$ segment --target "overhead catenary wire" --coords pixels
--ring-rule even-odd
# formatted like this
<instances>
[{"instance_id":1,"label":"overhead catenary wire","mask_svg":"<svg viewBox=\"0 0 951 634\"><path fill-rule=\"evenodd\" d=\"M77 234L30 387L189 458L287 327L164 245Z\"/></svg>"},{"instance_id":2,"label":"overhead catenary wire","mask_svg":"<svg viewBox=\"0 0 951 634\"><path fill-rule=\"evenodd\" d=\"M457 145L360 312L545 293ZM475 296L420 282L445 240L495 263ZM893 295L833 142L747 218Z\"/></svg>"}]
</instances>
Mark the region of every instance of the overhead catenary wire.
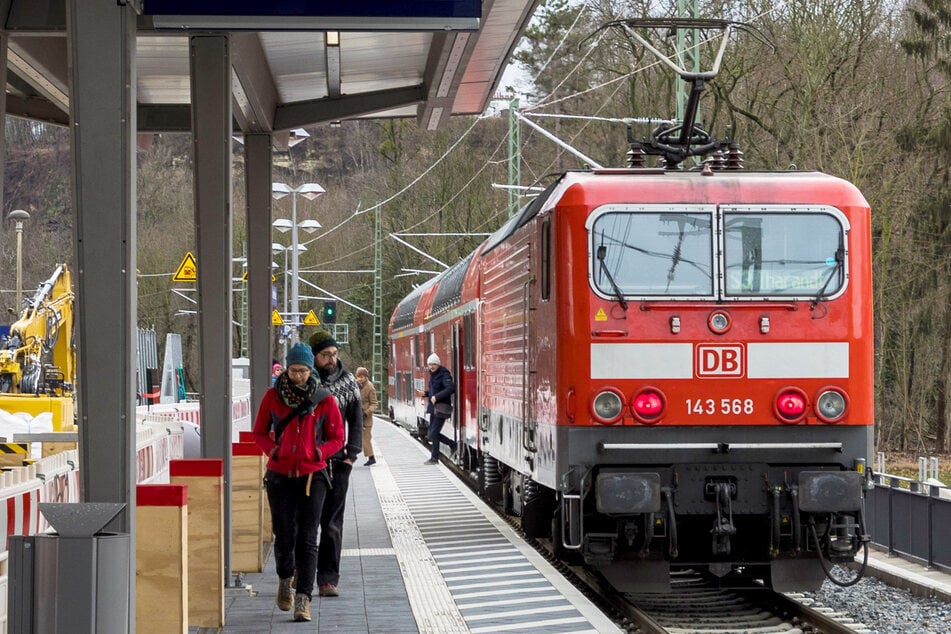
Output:
<instances>
[{"instance_id":1,"label":"overhead catenary wire","mask_svg":"<svg viewBox=\"0 0 951 634\"><path fill-rule=\"evenodd\" d=\"M548 97L535 104L531 104L522 109L526 116L560 116L567 118L621 122L657 123L669 121L664 119L645 118L635 119L631 118L585 117L581 115L550 115L536 110L574 99L613 84L618 84L611 97L622 87L621 82L662 62L655 61L593 87L554 99L550 99L582 65L606 31L597 33L597 38L573 67L552 90ZM462 144L485 116L475 117L472 123L442 155L394 194L379 202L366 208L358 208L349 216L339 223L303 244L309 244L336 231L358 216L382 207L405 194L431 172ZM411 229L426 223L447 208L456 199L466 191L497 155L504 142L500 142L489 158L467 183L455 191L449 200L431 213L407 228ZM588 6L585 2L572 22L531 81L535 82L548 66L578 26ZM579 158L595 167L600 167L599 162L579 152L573 152ZM370 248L369 246L323 263L328 264L354 255ZM519 119L531 127L537 126L520 115ZM554 141L570 152L564 142ZM537 128L538 134L550 135ZM608 104L610 98L602 103L602 108ZM551 170L543 170L539 173L546 173ZM697 45L707 41L714 38L708 38ZM571 138L577 138L580 131Z\"/></svg>"},{"instance_id":2,"label":"overhead catenary wire","mask_svg":"<svg viewBox=\"0 0 951 634\"><path fill-rule=\"evenodd\" d=\"M312 239L303 243L305 246L334 232L356 217L383 206L401 196L408 191L417 183L440 164L474 130L476 125L485 117L481 116L474 119L472 124L449 149L432 164L406 185L394 194L380 202L365 209L358 209L352 214L336 225ZM578 24L587 7L587 3L584 3L573 22L540 69L536 77L544 70L567 40ZM474 177L446 203L423 220L412 226L418 226L425 222L447 206L452 200L463 192L476 179ZM495 156L503 144L501 141L491 156ZM488 162L485 162L477 174L484 170Z\"/></svg>"}]
</instances>

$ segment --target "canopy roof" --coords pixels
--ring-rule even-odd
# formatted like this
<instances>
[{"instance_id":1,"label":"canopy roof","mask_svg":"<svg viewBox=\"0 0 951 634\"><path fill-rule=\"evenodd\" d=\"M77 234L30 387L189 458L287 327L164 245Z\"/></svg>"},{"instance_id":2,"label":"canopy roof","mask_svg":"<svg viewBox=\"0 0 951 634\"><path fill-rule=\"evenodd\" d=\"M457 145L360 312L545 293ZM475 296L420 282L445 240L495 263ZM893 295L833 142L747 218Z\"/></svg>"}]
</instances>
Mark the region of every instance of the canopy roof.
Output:
<instances>
[{"instance_id":1,"label":"canopy roof","mask_svg":"<svg viewBox=\"0 0 951 634\"><path fill-rule=\"evenodd\" d=\"M421 126L434 130L443 126L451 115L481 113L493 96L515 46L538 0L416 0L345 3L316 0L306 3L277 0L267 2L140 0L136 44L136 89L139 132L189 131L190 122L189 36L212 32L231 32L231 45L234 127L241 132L283 132L309 125L351 118L415 117ZM65 125L69 123L68 67L64 0L0 0L0 35L7 36L7 114ZM304 4L312 15L273 15L286 5L292 11ZM357 5L363 13L377 11L375 15L340 15L354 10L348 4ZM236 10L250 9L270 15L235 15ZM197 11L220 12L215 15L194 15ZM450 5L445 15L433 15L442 12L442 5ZM194 14L168 14L186 10Z\"/></svg>"}]
</instances>

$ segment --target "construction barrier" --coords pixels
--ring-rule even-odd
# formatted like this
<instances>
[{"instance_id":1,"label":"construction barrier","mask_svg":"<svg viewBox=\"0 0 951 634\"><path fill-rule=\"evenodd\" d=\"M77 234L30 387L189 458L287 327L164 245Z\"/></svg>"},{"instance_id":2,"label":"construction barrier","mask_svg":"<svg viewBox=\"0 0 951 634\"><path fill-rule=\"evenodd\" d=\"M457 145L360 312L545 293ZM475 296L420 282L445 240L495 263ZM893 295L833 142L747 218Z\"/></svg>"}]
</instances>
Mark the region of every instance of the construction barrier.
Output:
<instances>
[{"instance_id":1,"label":"construction barrier","mask_svg":"<svg viewBox=\"0 0 951 634\"><path fill-rule=\"evenodd\" d=\"M7 538L12 535L33 535L49 531L49 524L39 512L39 503L79 503L79 462L77 450L69 450L40 459L33 463L0 472L0 529L2 536L0 543L0 633L6 633L8 620L7 607L8 584L7 567ZM178 420L139 422L136 431L137 479L138 483L169 482L169 461L182 455L182 426Z\"/></svg>"},{"instance_id":2,"label":"construction barrier","mask_svg":"<svg viewBox=\"0 0 951 634\"><path fill-rule=\"evenodd\" d=\"M7 538L11 535L32 535L48 531L50 527L38 510L40 502L79 502L79 471L78 452L74 449L53 453L72 446L79 439L76 430L36 434L17 434L17 440L6 454L12 466L0 472L0 611L0 634L6 634L8 621L7 606L8 584L7 565ZM138 484L162 484L171 482L170 463L184 456L183 420L200 425L199 402L186 402L174 404L139 406L136 413L136 480ZM237 439L240 433L251 429L253 417L249 380L235 379L233 383L232 427L233 437ZM30 460L29 442L41 442L43 458L24 466L18 466ZM222 593L223 563L223 545L220 553L221 569L215 582L217 590ZM222 598L219 622L223 623L224 611Z\"/></svg>"}]
</instances>

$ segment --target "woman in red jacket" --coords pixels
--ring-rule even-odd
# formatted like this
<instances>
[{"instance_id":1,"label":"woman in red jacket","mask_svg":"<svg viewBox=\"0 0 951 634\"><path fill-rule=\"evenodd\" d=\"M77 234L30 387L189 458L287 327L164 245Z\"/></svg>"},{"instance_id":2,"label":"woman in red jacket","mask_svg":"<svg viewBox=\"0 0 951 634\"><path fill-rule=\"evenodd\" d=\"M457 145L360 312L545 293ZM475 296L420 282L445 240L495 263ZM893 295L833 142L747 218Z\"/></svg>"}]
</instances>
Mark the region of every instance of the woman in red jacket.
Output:
<instances>
[{"instance_id":1,"label":"woman in red jacket","mask_svg":"<svg viewBox=\"0 0 951 634\"><path fill-rule=\"evenodd\" d=\"M343 448L344 434L342 419L336 401L328 391L319 387L314 377L314 358L310 346L297 342L287 353L285 371L265 394L256 417L253 433L255 442L269 458L264 479L270 508L274 535L274 553L279 585L276 603L281 610L287 611L294 605L294 621L310 621L309 605L315 579L318 525L324 500L330 483L326 470L326 458Z\"/></svg>"}]
</instances>

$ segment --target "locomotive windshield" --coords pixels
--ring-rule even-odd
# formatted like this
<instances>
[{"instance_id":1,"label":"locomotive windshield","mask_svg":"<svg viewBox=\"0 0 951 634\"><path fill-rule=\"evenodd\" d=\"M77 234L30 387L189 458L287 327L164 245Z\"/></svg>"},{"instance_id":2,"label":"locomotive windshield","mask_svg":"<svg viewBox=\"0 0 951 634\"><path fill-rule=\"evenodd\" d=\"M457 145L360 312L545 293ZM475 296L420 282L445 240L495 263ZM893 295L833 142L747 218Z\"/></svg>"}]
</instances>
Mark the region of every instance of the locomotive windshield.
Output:
<instances>
[{"instance_id":1,"label":"locomotive windshield","mask_svg":"<svg viewBox=\"0 0 951 634\"><path fill-rule=\"evenodd\" d=\"M594 255L600 247L604 256L596 261L593 270L596 289L609 296L617 295L612 279L620 293L626 296L661 295L694 296L709 296L713 293L711 212L691 213L686 210L681 213L627 212L606 213L598 217L593 226Z\"/></svg>"},{"instance_id":2,"label":"locomotive windshield","mask_svg":"<svg viewBox=\"0 0 951 634\"><path fill-rule=\"evenodd\" d=\"M724 257L726 264L726 296L833 296L844 284L844 238L841 224L832 216L825 214L762 213L724 213L725 233Z\"/></svg>"},{"instance_id":3,"label":"locomotive windshield","mask_svg":"<svg viewBox=\"0 0 951 634\"><path fill-rule=\"evenodd\" d=\"M640 297L761 299L793 297L819 299L837 295L846 283L845 238L848 228L846 218L836 209L825 207L757 206L753 207L700 205L666 206L606 205L595 212L588 220L590 235L590 274L592 285L598 294L621 300Z\"/></svg>"}]
</instances>

